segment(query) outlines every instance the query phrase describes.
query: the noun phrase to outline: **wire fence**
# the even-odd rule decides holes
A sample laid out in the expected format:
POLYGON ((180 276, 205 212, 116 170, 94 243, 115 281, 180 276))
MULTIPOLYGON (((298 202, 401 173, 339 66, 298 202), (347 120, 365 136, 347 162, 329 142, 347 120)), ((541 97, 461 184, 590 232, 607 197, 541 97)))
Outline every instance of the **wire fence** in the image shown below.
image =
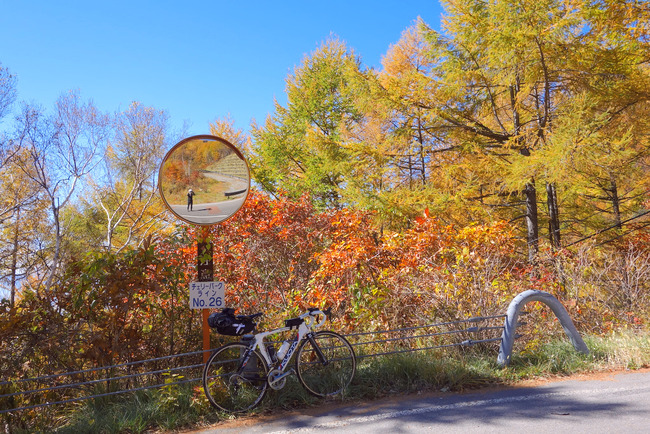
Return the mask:
MULTIPOLYGON (((108 366, 49 375, 34 378, 12 379, 0 381, 0 414, 29 410, 44 407, 67 404, 95 398, 100 398, 151 389, 202 382, 203 351, 190 352, 108 366)), ((454 347, 466 347, 500 341, 504 325, 494 325, 498 319, 502 322, 506 315, 495 315, 405 328, 354 333, 345 335, 354 347, 358 360, 381 356, 454 347), (487 324, 481 326, 473 324, 487 324)))

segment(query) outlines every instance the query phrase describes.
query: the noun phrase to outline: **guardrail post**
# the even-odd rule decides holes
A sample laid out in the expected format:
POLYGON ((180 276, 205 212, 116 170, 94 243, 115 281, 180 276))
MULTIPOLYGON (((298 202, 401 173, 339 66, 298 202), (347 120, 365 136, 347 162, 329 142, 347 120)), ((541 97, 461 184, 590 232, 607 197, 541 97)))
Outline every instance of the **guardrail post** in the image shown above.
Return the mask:
POLYGON ((503 367, 508 365, 510 360, 515 337, 518 318, 522 308, 527 302, 536 301, 542 302, 549 306, 558 319, 577 352, 578 351, 585 354, 589 354, 589 350, 574 325, 565 308, 555 297, 548 293, 537 290, 528 290, 521 293, 514 298, 508 307, 497 363, 503 367))

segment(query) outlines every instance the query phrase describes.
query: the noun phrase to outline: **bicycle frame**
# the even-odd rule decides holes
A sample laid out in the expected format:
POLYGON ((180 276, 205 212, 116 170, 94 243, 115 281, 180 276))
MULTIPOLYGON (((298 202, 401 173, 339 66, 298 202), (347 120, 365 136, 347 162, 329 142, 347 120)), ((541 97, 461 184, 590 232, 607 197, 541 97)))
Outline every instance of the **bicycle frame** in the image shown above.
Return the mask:
MULTIPOLYGON (((304 320, 298 327, 297 338, 294 339, 282 360, 278 360, 279 364, 276 368, 283 372, 286 368, 291 358, 302 340, 308 339, 310 333, 324 324, 327 318, 323 312, 319 311, 315 311, 302 314, 298 317, 304 320), (323 319, 317 323, 315 315, 322 315, 323 319)), ((292 327, 283 327, 266 332, 261 332, 253 335, 254 342, 250 347, 251 351, 258 349, 266 361, 269 367, 276 365, 268 352, 265 342, 265 338, 272 335, 292 330, 292 327)))

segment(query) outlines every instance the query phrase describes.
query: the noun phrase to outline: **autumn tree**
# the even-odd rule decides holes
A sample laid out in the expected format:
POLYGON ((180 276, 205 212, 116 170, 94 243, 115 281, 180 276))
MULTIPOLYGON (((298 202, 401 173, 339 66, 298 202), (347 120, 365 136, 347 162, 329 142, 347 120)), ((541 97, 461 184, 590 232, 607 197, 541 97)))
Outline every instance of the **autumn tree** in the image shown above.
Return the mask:
MULTIPOLYGON (((2 131, 0 135, 0 198, 0 251, 0 287, 8 289, 10 306, 14 307, 19 283, 34 270, 38 249, 38 234, 46 233, 43 222, 47 221, 46 209, 41 192, 32 177, 24 174, 17 163, 27 157, 28 151, 16 145, 14 137, 2 131)), ((9 114, 16 98, 15 77, 0 64, 0 121, 9 114)))
MULTIPOLYGON (((3 67, 0 63, 0 122, 8 113, 11 106, 15 100, 16 96, 15 83, 15 77, 9 73, 8 69, 3 67)), ((0 131, 0 170, 11 160, 12 151, 16 148, 12 146, 13 140, 0 131)), ((8 204, 9 208, 5 202, 0 208, 0 222, 3 222, 6 218, 10 218, 14 210, 13 204, 8 204)))
POLYGON ((63 212, 67 206, 71 204, 80 188, 83 178, 93 170, 97 163, 98 152, 106 138, 106 118, 89 102, 82 102, 78 93, 71 92, 62 96, 57 100, 53 114, 49 117, 39 108, 24 106, 18 120, 15 145, 25 151, 18 154, 19 158, 16 163, 22 174, 35 184, 48 204, 49 222, 53 229, 42 235, 43 245, 39 257, 45 267, 42 285, 46 292, 52 286, 60 263, 64 254, 63 246, 67 231, 67 222, 63 217, 63 212))
MULTIPOLYGON (((163 111, 134 102, 123 112, 118 114, 114 121, 114 133, 104 150, 100 175, 93 185, 94 192, 93 200, 101 211, 101 217, 97 217, 96 223, 104 225, 104 247, 109 250, 113 248, 120 250, 133 243, 139 244, 159 225, 162 208, 157 192, 157 173, 167 147, 168 133, 168 115, 163 111)), ((93 202, 86 205, 93 208, 93 202)))
MULTIPOLYGON (((10 74, 9 70, 0 64, 0 124, 4 117, 9 113, 10 109, 16 98, 16 90, 15 86, 16 80, 14 75, 10 74)), ((7 162, 11 159, 12 153, 15 147, 11 146, 13 140, 0 131, 0 169, 4 167, 7 162)), ((11 214, 13 208, 8 208, 0 207, 0 223, 8 214, 11 214)))
POLYGON ((349 71, 359 70, 360 61, 340 40, 330 39, 304 60, 286 80, 287 106, 275 105, 275 113, 267 119, 264 125, 253 128, 253 155, 250 162, 256 180, 269 191, 286 190, 296 197, 309 191, 322 206, 341 206, 339 190, 345 185, 345 177, 341 165, 349 160, 350 156, 340 144, 341 130, 358 118, 354 103, 354 98, 346 84, 349 71))
MULTIPOLYGON (((583 112, 576 111, 569 117, 582 116, 581 120, 573 126, 570 130, 580 130, 579 139, 574 141, 572 146, 557 153, 550 165, 560 164, 559 159, 567 166, 564 170, 571 171, 570 184, 571 188, 563 192, 567 217, 565 221, 567 225, 565 232, 579 238, 609 228, 619 233, 624 231, 624 222, 634 218, 644 207, 643 203, 650 191, 648 172, 649 165, 648 140, 647 104, 636 104, 635 107, 630 107, 612 119, 612 115, 590 107, 589 112, 594 113, 590 121, 583 112)), ((607 238, 617 236, 606 234, 607 238)))
POLYGON ((10 296, 10 306, 14 306, 20 283, 37 269, 39 255, 45 240, 42 234, 48 234, 50 230, 48 223, 48 204, 42 191, 34 180, 33 176, 29 176, 20 170, 17 161, 22 161, 28 158, 28 151, 24 149, 12 150, 15 156, 0 168, 0 207, 4 210, 3 217, 0 221, 0 274, 0 286, 8 289, 10 296))
POLYGON ((8 114, 12 105, 16 98, 16 80, 15 76, 11 74, 7 68, 3 67, 0 62, 0 120, 8 114))
POLYGON ((558 178, 568 178, 575 187, 569 190, 572 199, 565 202, 571 207, 572 227, 580 236, 586 231, 594 232, 613 225, 621 230, 622 223, 638 213, 649 191, 648 176, 648 115, 650 108, 650 39, 650 5, 644 2, 622 1, 618 2, 594 2, 585 4, 582 11, 589 24, 580 36, 581 46, 567 67, 580 72, 573 84, 571 104, 562 114, 562 127, 557 133, 563 133, 564 148, 559 148, 559 139, 548 155, 552 158, 551 165, 568 169, 551 172, 558 178))
POLYGON ((344 130, 341 143, 352 158, 347 167, 346 202, 379 212, 382 222, 392 226, 407 225, 425 209, 440 211, 445 210, 449 189, 458 194, 458 182, 450 189, 448 168, 451 161, 445 153, 451 146, 446 140, 446 135, 434 113, 422 107, 419 101, 431 95, 431 81, 427 79, 435 63, 428 54, 426 40, 415 26, 406 30, 399 41, 391 46, 382 60, 383 70, 377 72, 373 70, 355 71, 350 81, 350 87, 354 87, 355 107, 361 115, 344 130))
MULTIPOLYGON (((607 56, 607 63, 595 60, 610 51, 607 46, 615 42, 613 33, 600 31, 594 20, 598 11, 620 21, 609 6, 587 2, 507 0, 486 3, 472 0, 451 0, 444 3, 446 11, 442 32, 437 32, 423 24, 418 24, 428 43, 423 48, 432 65, 428 71, 417 72, 417 66, 410 66, 415 90, 402 96, 402 100, 429 113, 429 131, 444 131, 447 147, 454 149, 460 159, 448 170, 464 172, 472 178, 473 197, 481 199, 483 206, 503 209, 521 198, 530 261, 534 261, 538 254, 540 233, 539 186, 547 191, 549 233, 555 246, 559 245, 560 230, 558 182, 565 182, 570 173, 550 164, 559 153, 580 142, 581 137, 568 134, 567 129, 576 125, 563 121, 562 117, 574 112, 587 98, 616 118, 633 100, 618 107, 600 105, 594 85, 598 80, 607 82, 603 86, 622 90, 632 85, 638 91, 626 93, 642 101, 643 66, 635 56, 607 56), (602 70, 594 76, 595 61, 602 70)), ((631 50, 638 54, 640 47, 634 48, 633 38, 627 38, 631 50)), ((595 113, 580 110, 588 119, 593 117, 595 113)))
POLYGON ((213 122, 210 123, 210 134, 224 139, 228 141, 241 151, 248 150, 250 147, 250 140, 246 133, 244 133, 242 129, 235 127, 234 120, 229 117, 217 119, 213 122))

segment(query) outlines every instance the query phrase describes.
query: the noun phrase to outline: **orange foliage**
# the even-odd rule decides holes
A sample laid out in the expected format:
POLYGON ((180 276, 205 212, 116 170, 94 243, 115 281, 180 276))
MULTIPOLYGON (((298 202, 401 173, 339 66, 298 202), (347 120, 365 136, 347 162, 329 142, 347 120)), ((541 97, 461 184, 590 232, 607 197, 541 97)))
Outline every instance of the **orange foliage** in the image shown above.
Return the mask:
MULTIPOLYGON (((389 328, 503 313, 514 296, 527 289, 540 289, 559 296, 580 328, 607 330, 622 324, 638 326, 647 322, 650 293, 642 273, 650 274, 650 263, 647 232, 641 232, 629 243, 616 247, 610 259, 581 252, 550 255, 532 270, 522 255, 517 253, 513 229, 505 222, 461 227, 446 225, 427 213, 413 221, 409 230, 381 234, 375 229, 372 212, 344 209, 318 212, 307 197, 292 201, 283 195, 275 199, 253 191, 241 212, 223 224, 209 228, 209 238, 214 243, 214 279, 226 282, 226 303, 241 312, 266 312, 261 328, 281 326, 281 320, 310 306, 331 307, 334 311, 334 327, 344 331, 389 328), (593 276, 604 266, 610 267, 608 276, 620 276, 615 287, 603 289, 608 283, 593 276), (569 290, 557 275, 560 267, 565 281, 577 289, 569 290)), ((205 229, 183 225, 140 249, 121 254, 97 253, 67 266, 66 273, 48 295, 25 290, 14 309, 0 302, 0 350, 9 355, 1 365, 25 375, 42 375, 20 361, 26 357, 40 361, 33 366, 47 367, 50 357, 61 370, 81 369, 90 365, 125 362, 143 358, 195 350, 201 346, 199 311, 190 309, 188 284, 196 279, 197 239, 205 229)), ((545 311, 535 308, 531 315, 543 315, 545 311)))

